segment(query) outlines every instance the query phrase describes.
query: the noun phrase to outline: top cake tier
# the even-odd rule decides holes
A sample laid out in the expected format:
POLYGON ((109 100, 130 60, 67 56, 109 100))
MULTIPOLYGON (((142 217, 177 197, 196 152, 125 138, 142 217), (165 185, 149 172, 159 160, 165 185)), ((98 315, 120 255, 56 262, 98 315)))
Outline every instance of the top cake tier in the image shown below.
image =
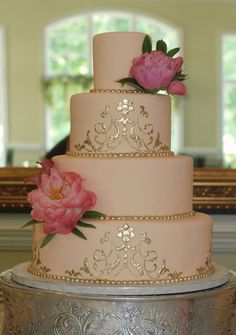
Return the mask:
MULTIPOLYGON (((103 33, 95 36, 93 42, 93 56, 94 78, 94 89, 121 89, 121 85, 116 81, 122 78, 128 77, 132 62, 132 60, 142 54, 142 45, 146 34, 135 32, 113 32, 109 33, 103 33)), ((123 89, 130 89, 130 86, 123 86, 123 89)))

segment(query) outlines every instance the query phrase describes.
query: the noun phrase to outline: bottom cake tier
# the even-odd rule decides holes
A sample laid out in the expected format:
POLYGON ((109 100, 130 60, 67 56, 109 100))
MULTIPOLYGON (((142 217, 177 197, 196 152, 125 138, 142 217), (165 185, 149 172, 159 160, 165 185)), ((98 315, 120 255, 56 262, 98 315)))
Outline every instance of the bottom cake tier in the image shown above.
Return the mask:
POLYGON ((97 229, 80 228, 88 239, 84 240, 73 234, 63 235, 58 234, 45 246, 40 248, 42 242, 45 237, 43 224, 35 224, 33 231, 33 242, 32 246, 33 258, 28 270, 36 275, 52 279, 68 280, 87 283, 136 285, 154 283, 167 283, 202 278, 214 272, 214 268, 211 264, 211 245, 212 223, 210 216, 200 213, 193 213, 182 218, 174 218, 159 220, 152 218, 107 218, 103 220, 93 220, 92 223, 97 229))

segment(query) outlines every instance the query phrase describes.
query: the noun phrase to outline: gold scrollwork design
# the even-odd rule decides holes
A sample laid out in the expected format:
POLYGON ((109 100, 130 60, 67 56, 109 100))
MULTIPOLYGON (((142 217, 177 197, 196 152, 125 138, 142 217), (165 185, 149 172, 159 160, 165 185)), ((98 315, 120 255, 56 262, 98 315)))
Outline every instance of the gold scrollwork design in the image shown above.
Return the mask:
POLYGON ((41 263, 40 257, 40 253, 38 245, 35 240, 34 242, 33 240, 32 247, 32 260, 34 263, 35 264, 40 265, 41 263))
POLYGON ((120 146, 123 141, 127 142, 130 146, 138 152, 169 152, 169 147, 161 142, 159 131, 155 131, 153 125, 148 121, 149 115, 144 106, 141 104, 139 114, 135 113, 135 109, 132 102, 125 98, 119 103, 114 111, 112 111, 110 106, 106 105, 104 109, 100 114, 102 121, 100 121, 95 124, 93 132, 88 130, 84 141, 75 145, 75 150, 80 152, 84 151, 89 152, 108 152, 115 149, 120 146))
POLYGON ((211 263, 211 251, 206 256, 206 260, 204 265, 196 269, 195 273, 185 277, 182 272, 169 268, 166 260, 160 257, 156 249, 152 245, 152 241, 146 232, 142 232, 137 233, 131 225, 126 223, 117 228, 116 238, 112 232, 105 232, 100 239, 100 246, 93 251, 92 256, 84 258, 83 265, 78 269, 66 270, 64 275, 53 275, 50 270, 45 267, 41 266, 39 270, 33 268, 31 264, 28 270, 36 275, 54 279, 69 280, 84 283, 106 284, 117 285, 134 285, 166 283, 171 283, 203 278, 214 272, 214 268, 211 263), (126 276, 126 273, 132 276, 135 280, 119 280, 119 275, 126 276))
POLYGON ((200 267, 196 269, 196 272, 200 275, 201 275, 207 272, 208 271, 214 271, 214 268, 212 264, 212 257, 211 250, 209 250, 209 254, 207 256, 205 263, 205 265, 200 267))
MULTIPOLYGON (((152 242, 151 239, 145 231, 137 235, 134 228, 127 223, 118 228, 117 236, 121 243, 115 245, 111 233, 106 231, 100 239, 100 243, 102 248, 94 250, 92 261, 86 258, 87 272, 91 278, 95 280, 101 278, 115 278, 122 272, 128 271, 130 273, 135 277, 141 280, 143 276, 147 277, 154 282, 166 280, 172 282, 183 280, 183 273, 168 268, 165 260, 160 258, 156 250, 151 246, 152 242)), ((196 269, 196 276, 203 277, 208 273, 214 270, 211 264, 210 256, 208 254, 204 267, 196 269)), ((74 271, 72 277, 76 277, 74 271)), ((77 277, 81 276, 80 272, 77 277)))

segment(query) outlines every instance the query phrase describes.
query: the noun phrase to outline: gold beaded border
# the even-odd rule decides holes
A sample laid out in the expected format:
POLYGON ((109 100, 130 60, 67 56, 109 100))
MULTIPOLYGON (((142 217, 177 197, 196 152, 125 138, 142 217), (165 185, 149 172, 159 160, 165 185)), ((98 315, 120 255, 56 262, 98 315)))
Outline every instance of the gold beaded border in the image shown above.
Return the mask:
POLYGON ((175 220, 182 219, 192 217, 196 215, 196 212, 194 211, 188 211, 190 212, 186 212, 169 215, 151 215, 153 216, 146 215, 140 216, 136 215, 120 216, 101 216, 99 219, 102 221, 144 221, 142 220, 149 221, 156 221, 175 220))
POLYGON ((139 90, 133 90, 117 89, 92 89, 91 88, 90 93, 125 93, 123 94, 132 93, 137 94, 142 93, 146 93, 145 91, 139 90))
POLYGON ((66 155, 74 157, 89 158, 149 158, 162 157, 166 157, 173 156, 175 152, 170 151, 156 152, 141 152, 115 153, 111 153, 95 152, 91 153, 87 152, 85 153, 70 151, 66 151, 66 155))
POLYGON ((49 279, 59 280, 79 283, 80 284, 88 284, 111 285, 122 285, 129 286, 133 285, 136 286, 155 284, 167 284, 180 282, 184 282, 192 280, 195 280, 207 277, 215 271, 215 269, 212 265, 208 270, 199 274, 197 274, 175 278, 162 279, 150 280, 119 280, 97 279, 82 279, 61 275, 49 274, 33 268, 30 264, 27 270, 32 274, 41 277, 49 279))

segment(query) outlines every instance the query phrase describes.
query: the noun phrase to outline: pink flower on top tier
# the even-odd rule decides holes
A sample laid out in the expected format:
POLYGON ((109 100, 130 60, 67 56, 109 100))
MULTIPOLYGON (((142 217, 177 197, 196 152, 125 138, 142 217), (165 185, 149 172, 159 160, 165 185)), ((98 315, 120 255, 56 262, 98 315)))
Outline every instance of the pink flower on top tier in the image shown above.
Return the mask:
POLYGON ((44 222, 44 230, 46 234, 69 234, 75 227, 84 214, 96 204, 96 195, 92 192, 84 190, 83 185, 83 181, 79 174, 72 172, 67 172, 61 173, 51 162, 47 162, 42 164, 42 165, 45 170, 35 181, 38 187, 38 188, 30 192, 28 196, 28 200, 32 206, 32 210, 31 214, 33 219, 39 222, 44 222))
POLYGON ((149 53, 145 53, 139 57, 134 59, 130 72, 130 74, 143 88, 151 90, 157 90, 164 89, 170 85, 170 83, 178 72, 180 71, 183 63, 183 58, 181 57, 174 58, 167 56, 161 51, 153 51, 149 53))
POLYGON ((155 94, 161 91, 165 91, 170 94, 183 95, 186 93, 186 89, 182 81, 186 79, 186 75, 182 73, 183 59, 182 57, 173 57, 181 48, 175 48, 168 51, 166 43, 162 40, 158 40, 156 43, 156 50, 152 50, 152 43, 150 38, 147 34, 143 42, 142 53, 138 58, 133 59, 129 73, 130 77, 122 78, 117 81, 122 85, 127 85, 131 86, 136 90, 147 93, 155 94))
POLYGON ((168 92, 173 95, 185 95, 186 91, 186 87, 185 86, 182 82, 175 80, 173 80, 168 87, 168 92))

